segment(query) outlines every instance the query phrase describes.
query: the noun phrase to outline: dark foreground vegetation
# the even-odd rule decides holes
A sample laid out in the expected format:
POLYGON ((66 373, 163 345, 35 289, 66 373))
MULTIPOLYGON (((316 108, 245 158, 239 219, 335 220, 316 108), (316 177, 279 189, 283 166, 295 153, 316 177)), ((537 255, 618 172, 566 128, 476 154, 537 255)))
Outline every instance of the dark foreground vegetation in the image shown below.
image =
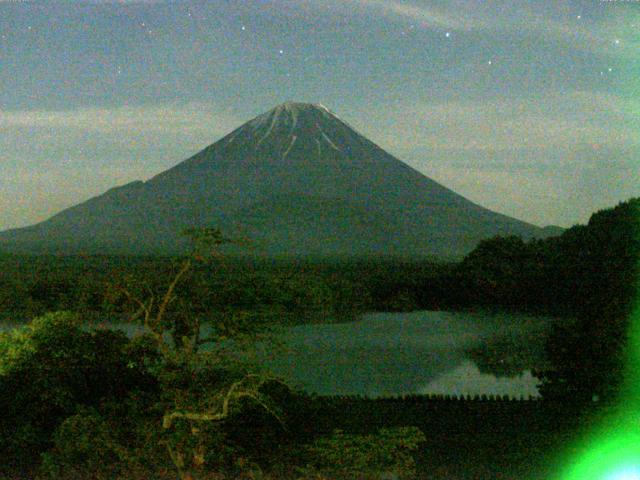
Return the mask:
POLYGON ((6 321, 18 322, 34 318, 28 325, 0 337, 0 475, 9 478, 182 478, 395 478, 548 478, 548 454, 565 443, 572 430, 599 407, 614 401, 621 382, 640 251, 640 200, 636 199, 593 215, 588 225, 573 227, 558 237, 525 242, 515 237, 499 237, 483 242, 459 263, 410 262, 397 260, 274 262, 210 258, 227 240, 213 229, 194 233, 194 250, 185 258, 37 257, 2 256, 0 307, 6 321), (549 313, 560 317, 545 343, 549 365, 540 373, 542 401, 531 402, 411 398, 374 401, 350 398, 318 399, 293 391, 242 352, 257 338, 268 339, 274 325, 349 316, 365 310, 470 309, 480 308, 549 313), (131 339, 100 324, 125 319, 146 326, 146 334, 131 339), (200 324, 212 325, 208 338, 200 338, 200 324))

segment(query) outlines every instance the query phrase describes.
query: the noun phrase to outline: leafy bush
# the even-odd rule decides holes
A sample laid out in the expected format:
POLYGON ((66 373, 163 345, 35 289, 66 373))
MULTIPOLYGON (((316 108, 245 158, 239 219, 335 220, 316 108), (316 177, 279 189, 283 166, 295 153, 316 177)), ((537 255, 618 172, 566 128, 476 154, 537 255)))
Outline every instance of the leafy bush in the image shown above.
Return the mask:
POLYGON ((53 449, 43 455, 44 459, 42 470, 52 478, 68 477, 72 476, 90 478, 111 478, 118 473, 119 466, 125 464, 128 456, 127 452, 115 437, 113 429, 95 410, 89 410, 73 415, 65 419, 55 432, 53 436, 53 449))
POLYGON ((89 332, 80 328, 80 319, 71 314, 60 312, 46 315, 36 319, 25 327, 0 335, 0 410, 3 414, 0 418, 0 457, 7 459, 9 463, 38 463, 33 460, 51 445, 53 432, 68 417, 76 414, 81 406, 99 406, 104 400, 121 401, 134 392, 146 389, 153 392, 154 380, 144 371, 144 359, 139 356, 139 352, 129 348, 129 341, 123 333, 107 330, 89 332))
POLYGON ((408 479, 414 478, 416 474, 415 461, 412 454, 426 439, 422 431, 415 427, 381 428, 377 434, 360 435, 356 434, 347 434, 337 429, 331 436, 318 439, 306 449, 309 461, 309 465, 302 471, 306 478, 320 478, 324 476, 334 479, 356 479, 379 478, 381 474, 394 474, 397 478, 408 479))

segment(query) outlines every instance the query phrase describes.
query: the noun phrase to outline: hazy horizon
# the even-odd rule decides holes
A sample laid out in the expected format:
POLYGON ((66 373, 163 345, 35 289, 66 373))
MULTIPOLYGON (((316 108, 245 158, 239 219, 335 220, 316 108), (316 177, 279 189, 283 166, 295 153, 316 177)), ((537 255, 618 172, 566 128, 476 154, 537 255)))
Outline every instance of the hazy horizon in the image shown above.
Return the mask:
POLYGON ((640 122, 637 94, 640 51, 640 3, 583 1, 553 2, 530 1, 481 4, 472 1, 326 0, 215 2, 171 2, 138 1, 0 2, 0 154, 0 230, 30 225, 118 185, 149 178, 182 161, 255 116, 285 101, 322 103, 382 148, 427 176, 484 207, 540 226, 585 223, 592 212, 639 195, 640 122))

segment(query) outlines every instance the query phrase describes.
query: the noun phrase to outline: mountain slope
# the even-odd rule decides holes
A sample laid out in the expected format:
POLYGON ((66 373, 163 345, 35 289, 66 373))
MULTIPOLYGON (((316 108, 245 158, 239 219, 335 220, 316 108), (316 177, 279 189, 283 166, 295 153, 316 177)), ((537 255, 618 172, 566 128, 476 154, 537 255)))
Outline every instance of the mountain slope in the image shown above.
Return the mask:
POLYGON ((112 190, 66 210, 35 226, 0 233, 0 248, 16 252, 95 253, 173 253, 184 247, 179 233, 185 226, 216 226, 231 234, 241 234, 255 240, 257 252, 272 255, 352 255, 375 254, 457 256, 468 252, 482 239, 498 234, 516 234, 526 238, 546 236, 543 229, 482 208, 409 167, 361 135, 321 105, 285 103, 255 118, 195 155, 145 182, 135 182, 112 190))

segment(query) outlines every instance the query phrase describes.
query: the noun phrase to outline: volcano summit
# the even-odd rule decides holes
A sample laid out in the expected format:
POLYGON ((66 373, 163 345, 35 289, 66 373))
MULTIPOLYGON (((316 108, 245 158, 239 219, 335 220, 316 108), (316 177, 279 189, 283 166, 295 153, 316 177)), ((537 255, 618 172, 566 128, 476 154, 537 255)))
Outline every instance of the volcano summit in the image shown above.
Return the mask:
POLYGON ((470 251, 480 240, 499 234, 513 234, 528 238, 545 236, 546 230, 482 208, 416 171, 362 136, 321 104, 285 103, 255 118, 195 155, 145 182, 139 181, 115 188, 33 226, 0 232, 0 249, 20 253, 54 253, 165 254, 178 252, 184 249, 183 228, 213 225, 229 235, 246 235, 254 244, 256 253, 269 256, 360 256, 370 254, 404 256, 460 256, 470 251))

